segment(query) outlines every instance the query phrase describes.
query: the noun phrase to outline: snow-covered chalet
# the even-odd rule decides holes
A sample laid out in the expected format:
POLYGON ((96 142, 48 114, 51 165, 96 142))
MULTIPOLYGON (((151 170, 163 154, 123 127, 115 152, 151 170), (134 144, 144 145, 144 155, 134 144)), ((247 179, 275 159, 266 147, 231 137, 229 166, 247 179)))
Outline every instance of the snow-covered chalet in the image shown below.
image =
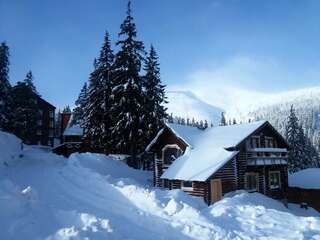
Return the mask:
POLYGON ((244 189, 250 192, 259 192, 276 199, 285 199, 288 185, 287 165, 288 149, 288 145, 284 139, 274 128, 268 121, 258 121, 250 123, 215 127, 204 129, 200 129, 195 127, 168 123, 157 135, 153 141, 147 146, 146 151, 153 156, 154 166, 154 182, 155 186, 162 187, 169 189, 180 189, 194 196, 201 197, 209 204, 216 202, 225 194, 231 191, 240 189, 244 189))

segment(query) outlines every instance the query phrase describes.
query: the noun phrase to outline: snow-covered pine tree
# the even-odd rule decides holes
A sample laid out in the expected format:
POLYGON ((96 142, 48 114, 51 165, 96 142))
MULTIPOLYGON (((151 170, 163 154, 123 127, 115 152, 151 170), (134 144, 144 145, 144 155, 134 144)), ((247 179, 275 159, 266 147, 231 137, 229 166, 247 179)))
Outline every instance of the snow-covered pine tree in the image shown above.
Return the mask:
POLYGON ((225 117, 225 113, 223 112, 221 112, 221 117, 220 124, 218 125, 223 126, 227 125, 227 122, 225 117))
MULTIPOLYGON (((165 85, 161 84, 160 73, 160 69, 158 61, 158 57, 156 52, 152 44, 149 53, 146 60, 144 69, 146 73, 144 77, 144 87, 146 96, 145 103, 146 112, 145 123, 147 131, 145 134, 145 141, 148 142, 155 137, 156 133, 163 127, 164 121, 167 118, 166 109, 163 104, 167 103, 165 95, 165 85)), ((187 118, 187 124, 189 124, 189 120, 187 118)))
POLYGON ((144 123, 146 115, 145 104, 145 94, 143 90, 143 79, 140 75, 141 66, 145 55, 143 43, 137 40, 137 33, 135 24, 131 12, 131 3, 129 0, 128 4, 127 15, 120 27, 119 39, 116 44, 120 48, 115 56, 114 73, 114 79, 115 86, 112 91, 113 100, 112 109, 112 118, 113 122, 111 131, 112 139, 115 145, 117 152, 126 153, 130 154, 132 161, 128 164, 135 167, 139 167, 136 157, 138 153, 142 151, 144 147, 144 135, 147 130, 144 123))
POLYGON ((0 46, 0 129, 2 130, 9 131, 10 129, 11 118, 12 108, 12 99, 10 95, 11 86, 9 80, 9 48, 4 41, 0 46))
POLYGON ((294 108, 292 104, 290 111, 290 113, 287 120, 285 137, 291 149, 290 149, 288 157, 288 168, 290 172, 295 172, 301 169, 301 165, 300 161, 302 145, 301 147, 301 131, 300 134, 300 138, 299 135, 299 126, 298 119, 296 116, 294 108))
POLYGON ((110 132, 111 124, 110 113, 111 101, 111 92, 113 84, 112 79, 112 69, 114 56, 112 51, 108 32, 106 32, 103 45, 101 49, 99 57, 94 64, 94 71, 90 74, 88 93, 83 118, 84 136, 91 144, 93 148, 103 149, 106 152, 110 152, 110 132))
MULTIPOLYGON (((36 136, 37 127, 39 116, 37 105, 37 96, 34 90, 28 82, 24 80, 23 82, 18 82, 12 89, 13 106, 12 123, 12 132, 26 143, 31 143, 31 140, 35 138, 36 136)), ((31 81, 32 84, 32 78, 31 81)))
POLYGON ((87 83, 85 82, 79 94, 78 98, 75 102, 75 108, 74 108, 72 113, 73 115, 72 120, 72 124, 81 124, 84 116, 84 111, 87 101, 88 96, 88 92, 87 83))

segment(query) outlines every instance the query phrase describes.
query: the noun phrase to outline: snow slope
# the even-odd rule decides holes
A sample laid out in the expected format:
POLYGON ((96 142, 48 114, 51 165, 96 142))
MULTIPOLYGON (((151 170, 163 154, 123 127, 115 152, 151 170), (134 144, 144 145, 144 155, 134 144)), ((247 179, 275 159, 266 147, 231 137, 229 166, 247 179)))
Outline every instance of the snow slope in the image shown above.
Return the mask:
POLYGON ((320 214, 311 210, 306 211, 302 214, 297 211, 288 210, 280 203, 259 194, 249 194, 243 191, 229 196, 208 208, 201 200, 193 198, 178 190, 169 191, 152 188, 149 181, 150 173, 131 169, 120 161, 116 161, 109 157, 97 154, 74 154, 68 159, 34 148, 20 148, 20 140, 13 136, 0 132, 0 149, 1 153, 0 172, 0 239, 64 240, 137 239, 271 239, 320 239, 320 214), (310 216, 303 218, 303 214, 310 216))
POLYGON ((168 103, 166 105, 168 114, 173 114, 173 116, 181 117, 186 119, 189 118, 191 122, 194 117, 195 121, 206 120, 210 123, 217 125, 221 118, 221 112, 223 112, 223 109, 216 107, 205 102, 200 99, 190 91, 168 91, 166 95, 167 95, 168 99, 168 103))

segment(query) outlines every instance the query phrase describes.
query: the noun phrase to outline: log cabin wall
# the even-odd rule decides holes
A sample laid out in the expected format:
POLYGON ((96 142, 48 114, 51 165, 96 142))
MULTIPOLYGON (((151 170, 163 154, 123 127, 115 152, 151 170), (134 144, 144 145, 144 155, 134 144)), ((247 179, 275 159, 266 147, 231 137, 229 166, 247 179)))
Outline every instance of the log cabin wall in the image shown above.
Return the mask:
POLYGON ((163 187, 169 188, 169 184, 168 182, 161 179, 160 178, 163 173, 168 167, 169 166, 164 166, 163 158, 162 153, 162 149, 167 145, 177 145, 182 151, 183 153, 186 149, 187 145, 184 141, 177 137, 176 136, 170 129, 166 128, 165 128, 163 132, 159 137, 156 142, 151 148, 150 151, 154 153, 154 174, 153 178, 154 182, 154 186, 163 187))
POLYGON ((221 179, 222 191, 222 195, 223 195, 229 192, 237 190, 237 158, 235 157, 224 165, 223 167, 210 177, 209 177, 207 181, 206 181, 208 189, 207 196, 206 195, 207 201, 205 202, 210 203, 211 201, 211 195, 210 181, 213 179, 221 179))
POLYGON ((259 129, 251 136, 241 143, 237 148, 239 151, 237 162, 237 166, 238 176, 237 175, 238 183, 237 189, 245 189, 245 176, 246 172, 253 172, 258 173, 258 191, 261 193, 271 197, 279 199, 285 197, 288 184, 287 165, 282 165, 248 166, 247 162, 250 156, 250 146, 251 138, 254 137, 259 136, 260 141, 258 147, 263 148, 267 148, 272 146, 266 146, 266 138, 273 139, 272 147, 279 148, 287 148, 287 144, 283 140, 275 131, 270 125, 265 125, 263 128, 259 129), (269 184, 269 171, 279 171, 281 176, 281 189, 270 189, 269 184))

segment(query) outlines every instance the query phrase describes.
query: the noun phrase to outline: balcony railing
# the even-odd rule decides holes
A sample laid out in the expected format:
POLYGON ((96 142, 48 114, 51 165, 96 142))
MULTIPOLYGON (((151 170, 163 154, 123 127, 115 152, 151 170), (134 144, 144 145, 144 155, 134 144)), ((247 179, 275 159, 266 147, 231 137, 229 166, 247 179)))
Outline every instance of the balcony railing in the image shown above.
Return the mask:
POLYGON ((288 153, 287 149, 283 148, 253 148, 255 149, 250 149, 247 154, 247 165, 255 166, 274 165, 286 165, 287 163, 288 153))

